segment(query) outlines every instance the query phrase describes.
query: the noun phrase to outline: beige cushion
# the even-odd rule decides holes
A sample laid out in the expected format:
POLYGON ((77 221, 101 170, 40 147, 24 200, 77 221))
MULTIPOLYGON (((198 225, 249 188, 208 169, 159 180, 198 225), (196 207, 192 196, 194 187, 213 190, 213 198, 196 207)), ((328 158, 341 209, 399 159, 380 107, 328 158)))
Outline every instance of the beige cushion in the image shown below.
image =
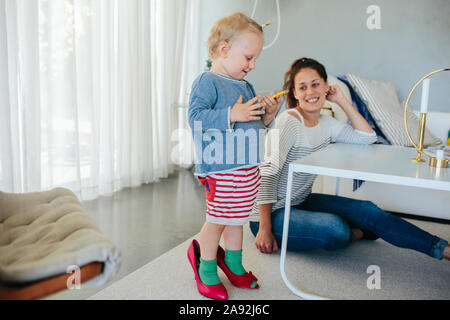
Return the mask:
POLYGON ((50 191, 24 194, 12 194, 0 192, 0 282, 10 284, 17 284, 40 280, 69 272, 68 267, 73 266, 81 267, 94 261, 103 262, 105 267, 103 273, 89 283, 96 285, 101 285, 115 275, 120 263, 120 252, 112 242, 104 236, 96 226, 94 221, 86 212, 77 198, 70 190, 59 188, 50 191))

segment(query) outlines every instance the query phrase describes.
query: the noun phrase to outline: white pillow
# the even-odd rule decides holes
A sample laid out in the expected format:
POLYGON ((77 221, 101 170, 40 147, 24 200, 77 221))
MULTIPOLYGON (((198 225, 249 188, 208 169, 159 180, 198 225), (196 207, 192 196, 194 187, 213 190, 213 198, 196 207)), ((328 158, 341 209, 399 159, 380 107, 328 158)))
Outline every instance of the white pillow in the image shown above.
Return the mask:
MULTIPOLYGON (((408 146, 412 146, 404 128, 403 111, 396 92, 394 84, 389 83, 379 82, 362 78, 351 74, 347 74, 347 79, 360 98, 365 102, 368 109, 375 122, 386 137, 393 145, 408 146)), ((412 112, 408 112, 408 124, 411 135, 416 142, 418 131, 418 120, 412 112)), ((426 146, 435 145, 443 143, 438 139, 430 134, 432 133, 426 133, 424 144, 426 146)))

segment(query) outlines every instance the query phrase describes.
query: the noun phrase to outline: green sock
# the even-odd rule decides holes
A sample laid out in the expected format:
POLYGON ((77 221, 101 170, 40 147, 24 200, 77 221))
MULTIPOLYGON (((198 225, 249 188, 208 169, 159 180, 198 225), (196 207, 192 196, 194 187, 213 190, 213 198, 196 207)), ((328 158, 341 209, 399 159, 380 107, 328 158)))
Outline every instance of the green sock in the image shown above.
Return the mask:
MULTIPOLYGON (((242 265, 242 250, 233 251, 231 250, 225 250, 225 257, 224 259, 225 263, 232 273, 239 276, 244 274, 247 272, 246 271, 242 265)), ((251 287, 252 288, 253 288, 257 285, 257 281, 253 281, 251 287)))
POLYGON ((218 276, 217 271, 217 259, 207 261, 200 258, 199 275, 201 282, 205 284, 206 285, 216 285, 220 283, 221 282, 218 276))

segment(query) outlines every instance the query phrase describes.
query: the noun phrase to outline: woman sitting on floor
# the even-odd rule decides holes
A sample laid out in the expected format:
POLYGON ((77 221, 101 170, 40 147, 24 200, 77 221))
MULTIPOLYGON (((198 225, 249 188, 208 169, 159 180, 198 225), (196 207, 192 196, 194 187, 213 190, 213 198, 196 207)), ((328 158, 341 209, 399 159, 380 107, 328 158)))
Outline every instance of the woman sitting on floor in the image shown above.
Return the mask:
MULTIPOLYGON (((373 144, 376 140, 376 134, 365 120, 346 98, 338 86, 329 86, 327 82, 327 74, 323 65, 313 59, 303 58, 294 62, 285 77, 284 89, 288 91, 287 99, 288 109, 279 116, 274 127, 269 133, 265 161, 260 167, 262 179, 250 222, 251 231, 256 236, 255 245, 262 253, 272 253, 277 251, 282 238, 284 220, 286 188, 289 164, 314 152, 321 150, 333 142, 361 144, 373 144), (330 117, 319 114, 327 99, 339 105, 349 118, 351 125, 340 122, 330 117)), ((382 210, 371 202, 357 200, 331 195, 311 193, 316 174, 294 173, 287 249, 298 252, 314 249, 334 250, 347 246, 352 242, 361 239, 375 240, 379 237, 396 246, 416 250, 438 259, 444 258, 450 260, 450 247, 446 241, 428 233, 408 222, 382 210)))

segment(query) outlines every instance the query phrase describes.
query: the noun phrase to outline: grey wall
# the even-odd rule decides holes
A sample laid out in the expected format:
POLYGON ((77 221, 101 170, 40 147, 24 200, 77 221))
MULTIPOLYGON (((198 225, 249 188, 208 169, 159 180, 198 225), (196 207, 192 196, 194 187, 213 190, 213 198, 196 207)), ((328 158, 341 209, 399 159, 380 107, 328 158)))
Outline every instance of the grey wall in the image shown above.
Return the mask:
MULTIPOLYGON (((294 60, 304 56, 314 58, 323 63, 329 74, 337 75, 352 73, 368 79, 395 83, 400 100, 405 100, 413 86, 422 76, 437 69, 450 66, 450 0, 280 0, 281 14, 281 34, 276 44, 263 52, 257 62, 256 68, 246 79, 253 83, 257 91, 275 90, 281 87, 284 74, 294 60), (378 5, 381 10, 381 30, 369 30, 365 24, 369 16, 365 11, 369 5, 378 5)), ((253 6, 254 0, 201 0, 201 64, 204 68, 207 57, 206 44, 210 29, 215 22, 222 17, 240 10, 250 16, 253 6)), ((450 112, 450 100, 448 96, 450 89, 450 72, 444 72, 433 77, 431 81, 430 100, 430 110, 450 112)), ((272 26, 266 29, 266 45, 275 37, 277 20, 275 0, 260 0, 254 19, 263 24, 269 20, 273 22, 272 26)), ((413 95, 412 106, 419 109, 420 99, 420 89, 413 95)))

